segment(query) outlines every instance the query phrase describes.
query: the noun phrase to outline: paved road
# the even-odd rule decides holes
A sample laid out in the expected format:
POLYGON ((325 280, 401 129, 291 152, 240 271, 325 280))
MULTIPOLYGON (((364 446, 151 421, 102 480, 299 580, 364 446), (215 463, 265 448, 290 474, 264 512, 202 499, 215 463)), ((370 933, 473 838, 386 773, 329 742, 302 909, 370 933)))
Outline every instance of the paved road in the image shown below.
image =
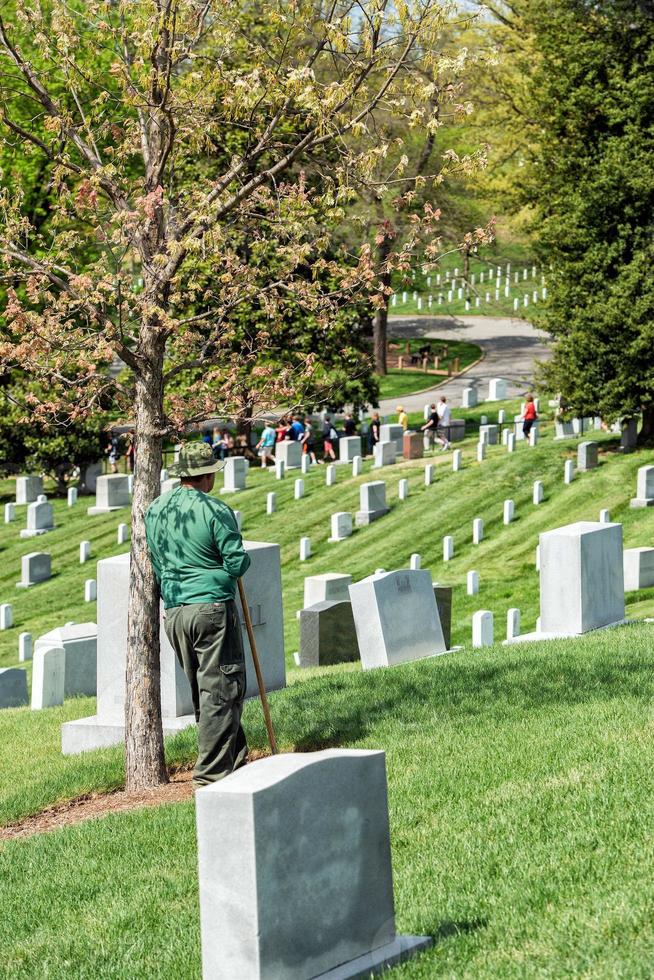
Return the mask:
POLYGON ((548 358, 547 335, 522 319, 475 316, 449 317, 411 317, 391 316, 389 320, 389 334, 395 336, 420 337, 470 341, 482 347, 484 356, 480 363, 458 378, 443 380, 428 392, 381 400, 380 407, 381 414, 393 414, 399 401, 410 411, 421 411, 436 393, 445 393, 455 408, 461 406, 462 390, 473 382, 477 384, 480 401, 487 397, 489 379, 499 377, 506 379, 508 397, 520 397, 532 387, 535 361, 548 358))

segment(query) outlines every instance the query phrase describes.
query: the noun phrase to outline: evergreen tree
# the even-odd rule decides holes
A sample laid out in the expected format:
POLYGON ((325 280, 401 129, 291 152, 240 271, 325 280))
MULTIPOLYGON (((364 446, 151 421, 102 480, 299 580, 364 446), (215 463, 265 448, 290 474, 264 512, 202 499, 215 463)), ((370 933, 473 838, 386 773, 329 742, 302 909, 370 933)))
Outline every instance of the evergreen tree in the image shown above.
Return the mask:
POLYGON ((525 198, 533 207, 538 252, 548 273, 549 302, 538 322, 554 337, 553 360, 543 368, 543 382, 562 395, 569 412, 601 415, 607 421, 632 419, 642 412, 641 442, 654 437, 654 60, 654 10, 650 4, 580 0, 557 0, 546 5, 530 2, 523 6, 521 21, 532 37, 537 59, 523 113, 528 141, 525 198))

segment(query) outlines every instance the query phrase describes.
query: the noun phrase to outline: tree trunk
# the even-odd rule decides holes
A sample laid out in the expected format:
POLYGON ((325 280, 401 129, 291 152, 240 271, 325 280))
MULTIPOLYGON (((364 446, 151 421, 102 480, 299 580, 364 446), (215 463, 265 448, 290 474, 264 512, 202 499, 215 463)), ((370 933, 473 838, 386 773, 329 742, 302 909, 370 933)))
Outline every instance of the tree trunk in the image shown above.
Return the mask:
POLYGON ((654 405, 649 405, 642 408, 642 425, 641 430, 638 436, 638 444, 650 444, 654 442, 654 405))
POLYGON ((242 406, 240 411, 236 419, 236 434, 244 439, 244 453, 247 458, 255 458, 251 446, 252 418, 254 411, 254 404, 250 401, 246 401, 242 406))
POLYGON ((387 333, 388 311, 388 298, 384 297, 384 307, 376 308, 373 320, 373 341, 375 372, 382 376, 387 374, 387 333))
MULTIPOLYGON (((387 332, 389 297, 384 292, 383 299, 383 306, 375 309, 373 320, 373 345, 375 373, 382 376, 387 375, 387 332)), ((383 241, 378 247, 378 261, 382 268, 379 278, 385 289, 391 286, 391 273, 383 270, 384 264, 389 256, 391 248, 391 241, 389 237, 385 237, 383 241)))
POLYGON ((135 395, 135 434, 137 450, 132 505, 132 528, 126 676, 126 789, 132 791, 156 786, 168 781, 164 752, 161 712, 159 625, 159 591, 146 543, 144 517, 150 504, 160 492, 160 472, 162 464, 163 378, 164 341, 154 337, 151 343, 142 343, 149 355, 147 366, 136 378, 135 395))

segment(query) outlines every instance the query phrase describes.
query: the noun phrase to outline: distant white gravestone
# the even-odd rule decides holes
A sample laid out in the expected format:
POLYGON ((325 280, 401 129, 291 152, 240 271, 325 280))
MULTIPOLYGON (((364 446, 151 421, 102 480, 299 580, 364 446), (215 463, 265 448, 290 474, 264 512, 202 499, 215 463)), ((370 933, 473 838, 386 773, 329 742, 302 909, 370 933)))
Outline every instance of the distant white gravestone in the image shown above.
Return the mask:
POLYGON ((304 980, 323 977, 338 980, 366 977, 432 944, 429 937, 397 936, 395 925, 385 760, 383 752, 333 749, 315 753, 278 755, 252 763, 226 779, 198 791, 195 798, 197 828, 203 977, 207 980, 304 980))
POLYGON ((117 474, 111 474, 98 477, 96 488, 96 504, 88 509, 87 513, 92 516, 108 513, 124 507, 130 506, 129 478, 125 475, 117 474))
POLYGON ((437 605, 433 590, 431 574, 428 570, 402 570, 373 575, 349 587, 363 669, 394 665, 447 652, 437 605))
POLYGON ((360 485, 360 509, 356 512, 355 519, 356 526, 364 526, 369 524, 388 513, 389 509, 386 504, 386 485, 384 481, 374 481, 366 483, 360 485))
POLYGON ((56 647, 64 649, 64 684, 63 689, 64 697, 85 696, 95 696, 97 689, 96 679, 97 647, 97 627, 94 622, 80 623, 71 623, 51 631, 38 637, 34 645, 34 658, 40 649, 56 647))
POLYGON ((32 710, 38 710, 62 704, 64 699, 65 655, 64 647, 52 645, 43 645, 34 651, 31 706, 32 710))
POLYGON ((19 476, 16 480, 16 505, 22 505, 29 504, 36 501, 38 497, 43 493, 43 477, 31 475, 33 476, 19 476))
POLYGON ((328 540, 332 544, 346 539, 352 534, 353 524, 352 515, 348 512, 337 512, 331 516, 331 534, 328 540))
POLYGON ((302 446, 298 441, 288 440, 283 440, 275 444, 275 452, 276 460, 283 462, 286 470, 301 467, 302 446))
POLYGON ((28 538, 42 535, 54 529, 53 509, 51 504, 44 498, 29 504, 27 508, 27 528, 20 530, 20 538, 28 538))
POLYGON ((35 552, 22 556, 21 563, 21 581, 17 584, 17 588, 27 588, 42 582, 46 581, 51 578, 51 557, 49 553, 35 552))
POLYGON ((0 709, 16 707, 20 707, 28 704, 27 673, 24 668, 0 668, 0 709))
POLYGON ((362 452, 361 439, 359 436, 351 436, 349 437, 343 437, 339 439, 339 461, 342 463, 351 463, 356 457, 360 457, 362 452))
POLYGON ((389 465, 393 465, 396 461, 397 450, 396 449, 396 443, 390 440, 388 441, 381 441, 376 444, 373 449, 374 463, 374 468, 380 468, 389 465))
POLYGON ((650 507, 654 505, 654 465, 650 465, 639 467, 637 475, 637 490, 636 497, 631 499, 630 504, 632 508, 650 507))
POLYGON ((246 489, 246 484, 249 465, 248 460, 244 457, 228 457, 226 461, 223 473, 224 483, 221 493, 229 493, 238 492, 246 489))

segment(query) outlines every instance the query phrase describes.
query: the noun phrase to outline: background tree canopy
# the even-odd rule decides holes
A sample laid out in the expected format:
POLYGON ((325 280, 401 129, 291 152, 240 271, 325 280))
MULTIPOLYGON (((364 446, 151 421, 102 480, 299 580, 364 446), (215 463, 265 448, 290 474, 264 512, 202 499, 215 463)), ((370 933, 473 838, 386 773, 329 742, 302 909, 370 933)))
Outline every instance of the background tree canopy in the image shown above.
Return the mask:
POLYGON ((654 436, 654 185, 654 9, 651 4, 618 2, 588 3, 581 0, 558 0, 545 6, 531 1, 522 8, 522 27, 527 30, 537 56, 524 115, 530 141, 522 199, 534 209, 533 225, 537 250, 548 272, 549 304, 538 322, 554 337, 554 356, 543 372, 544 383, 561 394, 571 411, 601 415, 607 422, 643 414, 642 439, 654 436))

